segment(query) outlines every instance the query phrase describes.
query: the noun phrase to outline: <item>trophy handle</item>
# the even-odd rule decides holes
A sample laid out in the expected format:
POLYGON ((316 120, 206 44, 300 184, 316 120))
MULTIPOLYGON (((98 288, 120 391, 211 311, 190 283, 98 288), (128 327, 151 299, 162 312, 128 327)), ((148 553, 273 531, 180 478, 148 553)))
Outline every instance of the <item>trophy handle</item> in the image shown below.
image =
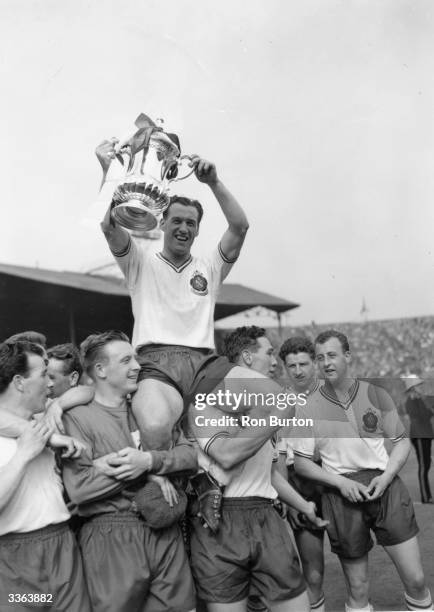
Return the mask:
MULTIPOLYGON (((188 173, 183 176, 179 176, 171 180, 173 181, 170 182, 174 182, 183 180, 187 178, 193 174, 195 170, 195 168, 190 168, 192 169, 189 169, 188 173)), ((183 160, 187 159, 190 161, 192 160, 192 156, 188 155, 182 155, 177 162, 179 167, 183 166, 182 165, 183 160)))

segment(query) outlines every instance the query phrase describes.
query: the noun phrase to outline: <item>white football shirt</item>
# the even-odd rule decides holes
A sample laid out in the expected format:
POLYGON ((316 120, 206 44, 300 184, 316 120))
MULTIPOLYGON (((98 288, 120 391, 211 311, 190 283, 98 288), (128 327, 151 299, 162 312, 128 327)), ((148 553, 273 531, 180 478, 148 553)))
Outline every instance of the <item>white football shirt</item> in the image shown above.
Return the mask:
POLYGON ((385 389, 367 382, 355 380, 349 392, 348 402, 344 403, 338 400, 330 386, 325 385, 309 398, 306 406, 300 410, 300 415, 313 421, 313 426, 304 428, 304 437, 295 440, 294 455, 313 459, 316 451, 320 454, 323 469, 335 474, 355 472, 364 469, 385 469, 388 462, 388 456, 383 439, 388 438, 395 442, 405 436, 405 430, 400 420, 392 399, 385 389))
MULTIPOLYGON (((67 521, 70 517, 62 495, 63 488, 60 476, 56 471, 54 453, 46 447, 40 454, 27 464, 24 474, 15 491, 6 506, 0 513, 0 536, 9 533, 26 532, 43 528, 49 525, 67 521)), ((17 440, 0 436, 0 470, 12 459, 17 449, 17 440)))
POLYGON ((162 344, 214 349, 214 310, 219 287, 228 274, 235 260, 229 261, 221 251, 220 245, 207 257, 190 257, 183 265, 178 268, 160 254, 148 250, 132 237, 123 252, 113 254, 125 277, 131 297, 134 319, 133 346, 152 344, 162 344))

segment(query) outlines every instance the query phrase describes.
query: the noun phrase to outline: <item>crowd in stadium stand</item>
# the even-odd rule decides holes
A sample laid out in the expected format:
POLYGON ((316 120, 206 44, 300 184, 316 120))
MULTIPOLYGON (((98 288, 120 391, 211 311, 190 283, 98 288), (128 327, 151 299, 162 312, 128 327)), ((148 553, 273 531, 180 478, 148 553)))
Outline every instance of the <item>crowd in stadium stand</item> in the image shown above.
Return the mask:
MULTIPOLYGON (((283 327, 280 334, 277 329, 268 330, 270 336, 278 346, 280 341, 292 335, 303 334, 312 338, 325 329, 332 327, 338 329, 347 335, 351 340, 354 374, 363 377, 393 377, 397 378, 410 373, 425 377, 433 377, 434 349, 434 317, 417 317, 390 320, 326 324, 322 325, 313 323, 310 325, 298 327, 283 327)), ((226 332, 222 331, 218 335, 224 336, 226 332)))
MULTIPOLYGON (((279 346, 288 337, 301 334, 313 339, 323 330, 332 327, 341 331, 351 339, 352 367, 354 375, 358 377, 377 379, 378 383, 386 387, 392 395, 398 406, 402 406, 404 386, 401 378, 411 374, 415 374, 425 379, 425 393, 430 396, 434 396, 434 317, 420 317, 373 321, 323 324, 315 324, 297 327, 283 327, 279 333, 278 328, 269 329, 268 334, 274 345, 279 346)), ((228 331, 218 330, 217 346, 228 331)))

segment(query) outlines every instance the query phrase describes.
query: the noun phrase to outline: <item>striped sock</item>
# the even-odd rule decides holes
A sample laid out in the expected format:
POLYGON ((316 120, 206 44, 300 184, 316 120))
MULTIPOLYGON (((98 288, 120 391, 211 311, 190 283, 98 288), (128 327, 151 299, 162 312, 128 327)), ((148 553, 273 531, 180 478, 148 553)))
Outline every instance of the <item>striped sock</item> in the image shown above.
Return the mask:
POLYGON ((417 600, 411 597, 406 593, 404 593, 405 600, 406 604, 408 610, 434 610, 430 591, 427 588, 427 594, 425 598, 421 600, 417 600))
POLYGON ((310 604, 310 609, 311 611, 320 612, 325 612, 325 598, 323 594, 316 602, 310 604))

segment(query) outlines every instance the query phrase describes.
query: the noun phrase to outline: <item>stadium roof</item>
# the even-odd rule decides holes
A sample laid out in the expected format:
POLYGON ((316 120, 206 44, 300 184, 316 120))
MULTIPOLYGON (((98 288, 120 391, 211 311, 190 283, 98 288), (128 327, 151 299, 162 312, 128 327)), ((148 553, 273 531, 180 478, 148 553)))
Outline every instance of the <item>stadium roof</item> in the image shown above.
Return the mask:
MULTIPOLYGON (((115 327, 131 332, 132 318, 128 292, 123 278, 75 272, 50 270, 5 264, 0 264, 0 318, 1 338, 24 329, 38 329, 42 331, 47 327, 47 323, 57 329, 47 333, 51 342, 65 341, 65 330, 61 331, 58 326, 68 324, 70 338, 75 338, 100 328, 102 318, 106 328, 115 327), (62 334, 63 340, 56 339, 62 334)), ((220 319, 257 306, 262 306, 279 313, 295 308, 298 304, 242 285, 226 283, 222 286, 215 309, 215 320, 220 319)))
POLYGON ((114 295, 128 295, 128 291, 122 279, 110 276, 101 276, 76 272, 51 270, 39 268, 35 268, 11 265, 7 264, 0 264, 0 274, 8 275, 43 283, 58 285, 76 289, 114 295))

